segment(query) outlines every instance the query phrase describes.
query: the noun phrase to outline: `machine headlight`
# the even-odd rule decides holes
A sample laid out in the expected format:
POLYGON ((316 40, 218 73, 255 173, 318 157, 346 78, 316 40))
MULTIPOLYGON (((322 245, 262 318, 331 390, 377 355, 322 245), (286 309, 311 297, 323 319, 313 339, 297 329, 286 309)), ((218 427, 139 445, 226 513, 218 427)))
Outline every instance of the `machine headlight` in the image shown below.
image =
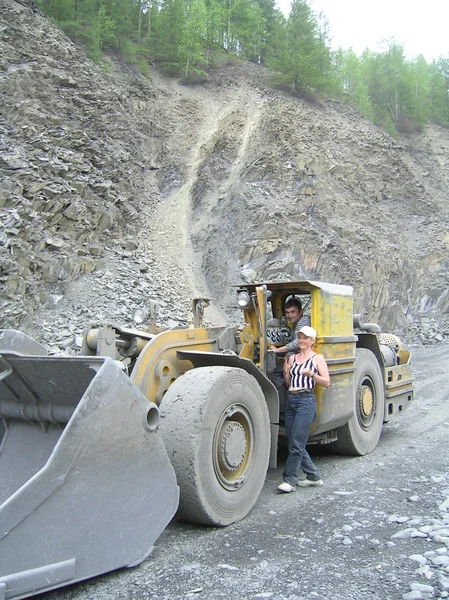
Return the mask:
POLYGON ((251 301, 250 297, 248 293, 244 291, 242 291, 238 293, 237 300, 238 306, 241 308, 245 308, 249 306, 251 301))
POLYGON ((139 325, 147 321, 149 314, 147 310, 140 308, 136 308, 133 314, 133 320, 136 325, 139 325))

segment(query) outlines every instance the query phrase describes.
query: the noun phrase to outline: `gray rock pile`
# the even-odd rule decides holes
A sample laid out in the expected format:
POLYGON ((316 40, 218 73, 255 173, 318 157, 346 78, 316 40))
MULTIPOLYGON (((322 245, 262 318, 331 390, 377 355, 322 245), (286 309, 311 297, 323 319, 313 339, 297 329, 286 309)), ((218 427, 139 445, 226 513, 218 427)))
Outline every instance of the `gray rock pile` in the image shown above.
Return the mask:
POLYGON ((24 320, 25 330, 33 337, 45 345, 52 354, 75 354, 80 350, 82 333, 85 328, 110 323, 116 323, 125 327, 134 327, 132 316, 135 309, 147 307, 150 299, 158 301, 160 308, 158 325, 162 327, 187 326, 191 321, 189 298, 183 297, 168 284, 157 268, 145 257, 140 256, 136 249, 130 250, 134 245, 132 240, 124 241, 122 247, 106 251, 96 270, 90 276, 88 285, 81 279, 68 284, 65 294, 52 293, 45 304, 24 320))
POLYGON ((70 282, 97 269, 108 246, 120 248, 123 240, 137 248, 135 238, 128 239, 136 230, 136 219, 145 216, 145 209, 139 206, 141 174, 153 167, 146 163, 139 148, 139 143, 148 131, 149 123, 141 124, 140 133, 129 122, 133 97, 152 93, 143 77, 127 75, 125 86, 85 59, 81 52, 44 18, 29 11, 14 2, 5 2, 1 9, 9 24, 1 31, 2 53, 0 91, 3 100, 0 124, 0 282, 4 291, 0 304, 2 327, 21 326, 26 316, 65 292, 70 282), (39 53, 44 37, 46 41, 47 52, 39 53))
MULTIPOLYGON (((407 526, 392 535, 392 539, 400 546, 401 540, 408 540, 421 550, 409 555, 408 558, 411 563, 416 565, 415 574, 418 580, 410 582, 410 590, 402 595, 403 600, 423 600, 433 598, 449 598, 449 488, 443 488, 442 493, 444 499, 438 504, 436 516, 421 516, 407 517, 395 515, 390 515, 389 523, 396 523, 407 526)), ((431 480, 435 483, 442 483, 445 478, 432 476, 431 480)), ((419 502, 419 497, 410 497, 411 501, 419 502)))

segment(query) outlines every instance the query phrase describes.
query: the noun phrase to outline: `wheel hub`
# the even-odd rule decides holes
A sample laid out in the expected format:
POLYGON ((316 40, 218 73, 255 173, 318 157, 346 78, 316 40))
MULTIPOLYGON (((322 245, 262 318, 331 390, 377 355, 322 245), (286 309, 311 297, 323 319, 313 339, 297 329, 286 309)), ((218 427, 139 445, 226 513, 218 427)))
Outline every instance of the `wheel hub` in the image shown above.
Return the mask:
POLYGON ((374 400, 372 390, 367 386, 365 385, 361 387, 360 394, 360 409, 361 413, 364 418, 368 417, 372 414, 374 405, 374 400))
POLYGON ((236 421, 230 421, 225 423, 222 431, 220 449, 220 466, 228 471, 236 471, 241 465, 246 454, 247 446, 245 431, 242 425, 236 421))

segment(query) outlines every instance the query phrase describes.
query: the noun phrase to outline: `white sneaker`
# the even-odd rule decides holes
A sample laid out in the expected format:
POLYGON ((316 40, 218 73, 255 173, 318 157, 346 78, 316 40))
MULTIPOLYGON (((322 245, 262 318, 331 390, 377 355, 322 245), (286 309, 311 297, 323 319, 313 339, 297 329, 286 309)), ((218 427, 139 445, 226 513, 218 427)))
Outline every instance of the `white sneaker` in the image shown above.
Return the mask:
POLYGON ((323 486, 323 480, 321 479, 317 480, 303 479, 304 480, 299 480, 296 485, 299 487, 319 487, 323 486))
POLYGON ((277 490, 282 492, 289 493, 294 491, 295 489, 295 487, 286 482, 282 482, 277 488, 277 490))

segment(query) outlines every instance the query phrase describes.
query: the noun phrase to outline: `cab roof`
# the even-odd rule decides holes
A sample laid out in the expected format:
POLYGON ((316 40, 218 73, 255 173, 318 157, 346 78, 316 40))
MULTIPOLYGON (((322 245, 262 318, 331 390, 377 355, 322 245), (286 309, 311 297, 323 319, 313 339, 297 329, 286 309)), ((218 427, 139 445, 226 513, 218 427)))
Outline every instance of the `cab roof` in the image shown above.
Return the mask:
POLYGON ((353 296, 353 290, 352 286, 323 282, 306 280, 304 281, 273 281, 248 284, 244 283, 232 286, 241 289, 245 289, 250 293, 255 292, 256 288, 265 285, 267 289, 276 292, 289 291, 291 290, 297 293, 309 293, 314 289, 320 289, 325 292, 330 294, 342 296, 353 296))

